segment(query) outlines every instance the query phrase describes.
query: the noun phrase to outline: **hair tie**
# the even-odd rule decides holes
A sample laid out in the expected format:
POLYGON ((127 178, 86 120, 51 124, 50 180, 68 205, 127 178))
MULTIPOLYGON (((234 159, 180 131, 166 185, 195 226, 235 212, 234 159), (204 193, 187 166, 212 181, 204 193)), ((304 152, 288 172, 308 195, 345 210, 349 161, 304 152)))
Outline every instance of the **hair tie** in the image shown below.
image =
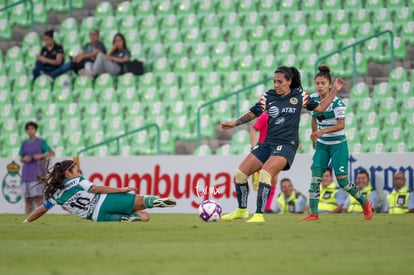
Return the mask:
POLYGON ((66 171, 71 169, 76 163, 73 161, 67 168, 62 171, 61 170, 61 174, 64 174, 66 171))

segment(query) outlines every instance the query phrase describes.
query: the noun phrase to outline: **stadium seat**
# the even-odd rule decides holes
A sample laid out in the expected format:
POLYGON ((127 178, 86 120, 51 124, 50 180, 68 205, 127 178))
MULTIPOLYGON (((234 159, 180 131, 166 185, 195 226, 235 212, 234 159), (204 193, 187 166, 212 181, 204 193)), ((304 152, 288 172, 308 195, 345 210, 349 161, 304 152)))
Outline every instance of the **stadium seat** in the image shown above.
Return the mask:
POLYGON ((389 87, 392 89, 398 90, 397 86, 398 87, 401 83, 401 82, 405 82, 408 81, 408 74, 405 68, 403 67, 398 67, 393 70, 390 73, 388 81, 389 83, 389 87))
POLYGON ((120 3, 119 3, 116 8, 116 16, 119 21, 119 23, 121 19, 126 17, 129 16, 135 16, 135 9, 131 3, 131 1, 124 1, 120 3))
MULTIPOLYGON (((96 18, 92 16, 88 17, 83 18, 81 24, 79 27, 79 31, 81 35, 85 35, 87 38, 87 36, 92 29, 98 29, 99 25, 99 24, 98 20, 94 19, 96 18)), ((70 31, 74 29, 73 23, 74 25, 74 22, 70 23, 71 21, 69 18, 69 23, 66 23, 65 30, 66 32, 66 28, 70 27, 70 31)))
POLYGON ((49 103, 48 105, 44 106, 43 105, 41 110, 42 118, 43 119, 52 118, 56 118, 60 119, 61 117, 61 113, 60 106, 62 106, 55 103, 49 103))
POLYGON ((20 3, 12 8, 10 12, 10 16, 9 21, 10 19, 10 24, 19 26, 20 27, 29 27, 30 23, 28 19, 29 9, 25 8, 29 5, 26 3, 20 3))
POLYGON ((393 96, 392 91, 389 87, 388 82, 382 82, 380 83, 375 85, 373 89, 373 97, 381 97, 383 98, 387 97, 391 97, 393 96))
POLYGON ((6 52, 4 63, 6 69, 10 69, 15 66, 16 62, 22 62, 23 60, 23 52, 21 48, 17 46, 12 46, 14 47, 9 48, 6 52))
MULTIPOLYGON (((62 127, 66 127, 66 125, 62 125, 62 121, 58 118, 54 117, 43 117, 39 126, 44 129, 47 129, 47 133, 45 130, 42 131, 44 135, 52 136, 53 135, 59 136, 59 140, 63 143, 63 139, 61 135, 62 129, 62 127)), ((48 140, 47 141, 52 143, 48 145, 58 145, 57 142, 53 142, 48 140)), ((58 138, 53 139, 56 141, 58 138)))
POLYGON ((68 5, 66 5, 65 0, 47 0, 46 2, 45 0, 46 7, 49 12, 53 12, 53 11, 61 13, 69 11, 68 10, 68 5))
POLYGON ((379 114, 380 113, 383 113, 394 112, 398 110, 398 102, 392 97, 380 97, 378 98, 374 97, 374 104, 377 105, 379 114))
POLYGON ((1 12, 0 15, 0 39, 10 40, 12 37, 12 22, 9 20, 7 12, 1 12))
POLYGON ((16 112, 16 116, 18 120, 19 125, 24 123, 28 121, 37 121, 38 119, 37 114, 37 110, 35 106, 31 104, 25 103, 18 103, 13 105, 13 108, 16 112))
POLYGON ((402 117, 398 112, 394 111, 395 112, 386 113, 382 116, 384 120, 384 129, 395 128, 397 127, 402 128, 403 126, 402 121, 402 117))
POLYGON ((206 144, 202 145, 201 145, 196 148, 193 154, 196 156, 206 156, 211 155, 213 154, 211 148, 206 144))
POLYGON ((360 122, 361 120, 361 130, 366 130, 371 127, 380 128, 380 118, 375 111, 371 110, 373 111, 359 111, 357 114, 357 118, 360 122))
POLYGON ((59 104, 58 106, 62 111, 62 118, 67 119, 74 117, 80 117, 80 108, 78 104, 79 103, 73 102, 68 104, 66 103, 59 104))
MULTIPOLYGON (((100 22, 100 27, 99 29, 102 34, 108 33, 112 31, 118 32, 119 30, 118 23, 116 17, 112 15, 108 15, 100 19, 101 23, 100 22)), ((102 36, 101 39, 105 40, 105 35, 102 36)), ((112 39, 112 35, 108 38, 112 39)), ((107 45, 106 43, 105 45, 107 45)))
POLYGON ((97 19, 99 21, 109 16, 113 16, 114 14, 113 8, 111 3, 108 1, 104 1, 106 2, 102 2, 97 5, 95 11, 95 19, 97 19))
POLYGON ((227 156, 231 155, 231 145, 229 144, 225 144, 221 146, 216 150, 215 155, 223 156, 227 156))
POLYGON ((44 24, 46 24, 48 19, 48 14, 47 10, 45 6, 42 2, 36 2, 38 3, 33 3, 33 16, 34 22, 44 24))

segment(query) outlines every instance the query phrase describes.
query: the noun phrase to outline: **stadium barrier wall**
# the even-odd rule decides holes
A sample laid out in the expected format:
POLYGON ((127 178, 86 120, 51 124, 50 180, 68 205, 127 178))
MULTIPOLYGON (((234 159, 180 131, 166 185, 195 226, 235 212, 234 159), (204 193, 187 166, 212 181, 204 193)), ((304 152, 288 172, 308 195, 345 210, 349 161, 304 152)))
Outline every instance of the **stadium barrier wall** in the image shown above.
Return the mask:
MULTIPOLYGON (((149 156, 147 157, 83 157, 79 160, 83 175, 98 185, 104 185, 116 187, 135 186, 139 194, 154 194, 165 197, 174 197, 177 201, 177 207, 169 209, 151 209, 150 212, 175 213, 196 213, 199 203, 206 199, 215 199, 222 205, 224 212, 231 211, 237 206, 233 184, 233 173, 244 156, 207 156, 203 157, 191 156, 149 156)), ((370 174, 372 184, 379 190, 386 192, 392 189, 392 177, 396 170, 402 170, 406 173, 407 183, 413 189, 414 174, 413 169, 414 153, 391 153, 387 154, 361 154, 349 156, 349 172, 353 181, 358 169, 366 169, 370 174)), ((23 213, 23 201, 20 196, 20 174, 9 173, 6 167, 14 160, 17 164, 19 159, 5 158, 0 158, 0 172, 3 177, 2 186, 2 195, 0 195, 0 213, 23 213)), ((291 178, 296 189, 303 193, 307 196, 307 192, 310 176, 311 155, 298 155, 291 169, 280 173, 279 180, 285 177, 291 178)), ((249 196, 249 208, 252 213, 255 209, 255 202, 256 192, 250 188, 251 192, 249 196)), ((50 211, 54 213, 66 213, 57 205, 50 211)))

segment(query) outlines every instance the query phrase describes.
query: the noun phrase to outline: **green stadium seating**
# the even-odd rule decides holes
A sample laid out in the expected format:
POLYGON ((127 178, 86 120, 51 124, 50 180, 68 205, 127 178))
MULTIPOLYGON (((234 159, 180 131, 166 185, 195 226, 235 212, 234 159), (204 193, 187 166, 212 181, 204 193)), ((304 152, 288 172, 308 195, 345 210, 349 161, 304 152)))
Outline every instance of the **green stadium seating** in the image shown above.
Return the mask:
POLYGON ((377 116, 377 113, 373 111, 364 111, 360 110, 357 114, 357 118, 360 122, 361 120, 361 130, 365 131, 369 129, 370 128, 380 128, 380 118, 378 114, 377 116))
POLYGON ((195 149, 193 154, 196 156, 205 156, 212 155, 213 153, 210 147, 206 144, 198 146, 196 149, 195 149))
POLYGON ((54 103, 50 103, 47 105, 42 107, 41 109, 42 119, 55 118, 56 118, 60 119, 61 115, 60 109, 58 104, 54 103))
POLYGON ((381 82, 381 83, 374 85, 373 92, 373 97, 380 97, 384 98, 387 97, 391 97, 393 96, 392 91, 393 90, 389 87, 388 82, 381 82))
POLYGON ((46 24, 48 19, 48 15, 47 10, 45 6, 42 2, 38 2, 40 3, 33 3, 34 7, 33 8, 33 16, 34 22, 39 23, 46 24))
POLYGON ((109 16, 113 16, 114 14, 113 8, 111 3, 108 1, 104 1, 96 6, 95 13, 95 18, 99 21, 109 16))
POLYGON ((13 104, 13 108, 16 112, 16 116, 18 120, 18 123, 24 123, 27 121, 37 121, 37 113, 36 109, 33 104, 27 103, 16 103, 18 104, 13 104))
POLYGON ((257 27, 261 26, 263 27, 262 23, 263 19, 259 13, 254 11, 255 12, 250 12, 242 13, 242 17, 243 25, 248 26, 253 26, 257 27))
POLYGON ((177 14, 192 14, 196 13, 196 10, 199 4, 195 1, 187 0, 183 0, 185 1, 180 1, 180 4, 177 4, 176 11, 177 14))
POLYGON ((131 1, 124 1, 120 3, 119 3, 116 8, 116 15, 119 22, 124 18, 128 16, 135 16, 135 11, 131 1))
POLYGON ((398 106, 397 101, 393 97, 377 98, 374 97, 374 101, 375 103, 378 107, 378 112, 380 113, 384 113, 393 112, 398 110, 398 106))
POLYGON ((54 146, 58 145, 57 141, 59 136, 59 141, 63 143, 63 139, 61 133, 63 128, 67 127, 66 126, 59 118, 53 117, 47 117, 43 118, 42 117, 41 123, 39 128, 43 128, 45 130, 42 131, 44 135, 46 134, 52 136, 56 135, 57 137, 53 140, 47 139, 49 145, 54 146))
POLYGON ((223 156, 227 156, 231 155, 231 145, 229 144, 225 144, 221 146, 216 150, 215 155, 223 156))
POLYGON ((1 12, 0 15, 0 39, 10 40, 12 37, 12 23, 9 19, 8 14, 7 12, 1 12))
MULTIPOLYGON (((16 25, 20 27, 29 27, 30 23, 28 19, 29 19, 29 10, 25 7, 28 7, 29 3, 20 3, 12 8, 10 11, 10 16, 9 20, 11 25, 16 25)), ((17 0, 12 2, 14 3, 18 2, 17 0)))
POLYGON ((398 127, 399 128, 403 128, 402 117, 398 112, 394 111, 383 115, 384 123, 384 129, 394 128, 398 127))
POLYGON ((49 12, 61 12, 59 13, 67 12, 68 10, 68 5, 66 5, 65 0, 47 0, 46 2, 45 0, 46 7, 49 12))

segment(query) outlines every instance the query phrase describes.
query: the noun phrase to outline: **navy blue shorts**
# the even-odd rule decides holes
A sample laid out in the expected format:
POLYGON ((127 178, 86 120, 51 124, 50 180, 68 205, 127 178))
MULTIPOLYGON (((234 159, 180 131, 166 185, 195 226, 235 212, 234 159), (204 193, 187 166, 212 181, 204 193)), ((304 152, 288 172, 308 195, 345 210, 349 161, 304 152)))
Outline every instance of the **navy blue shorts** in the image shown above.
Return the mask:
POLYGON ((284 157, 287 161, 288 162, 286 166, 285 166, 283 170, 289 170, 291 166, 292 165, 296 154, 297 148, 293 146, 290 144, 286 144, 272 145, 264 143, 259 143, 259 144, 255 146, 251 152, 254 156, 255 156, 263 163, 264 163, 268 160, 270 156, 279 156, 284 157))

